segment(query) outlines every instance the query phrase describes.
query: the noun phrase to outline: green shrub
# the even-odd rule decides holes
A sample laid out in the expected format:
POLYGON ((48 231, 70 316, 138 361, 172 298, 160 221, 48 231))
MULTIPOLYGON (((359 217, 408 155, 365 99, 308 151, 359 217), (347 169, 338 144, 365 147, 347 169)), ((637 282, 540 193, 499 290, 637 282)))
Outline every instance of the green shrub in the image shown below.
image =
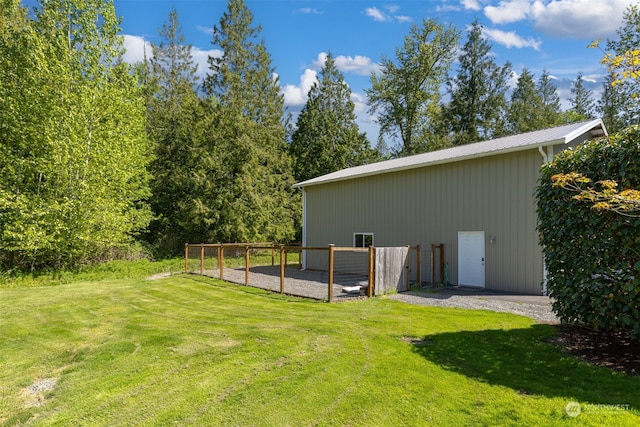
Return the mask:
POLYGON ((553 186, 552 177, 558 174, 580 173, 595 183, 604 180, 615 180, 621 188, 640 188, 640 128, 634 127, 615 135, 586 143, 574 150, 569 150, 559 153, 553 162, 543 166, 536 194, 537 198, 538 229, 541 243, 544 249, 548 276, 547 288, 552 298, 554 311, 564 321, 571 323, 580 323, 598 330, 627 332, 633 339, 640 340, 640 218, 638 214, 624 215, 610 211, 593 209, 592 204, 574 198, 575 194, 559 186, 553 186))

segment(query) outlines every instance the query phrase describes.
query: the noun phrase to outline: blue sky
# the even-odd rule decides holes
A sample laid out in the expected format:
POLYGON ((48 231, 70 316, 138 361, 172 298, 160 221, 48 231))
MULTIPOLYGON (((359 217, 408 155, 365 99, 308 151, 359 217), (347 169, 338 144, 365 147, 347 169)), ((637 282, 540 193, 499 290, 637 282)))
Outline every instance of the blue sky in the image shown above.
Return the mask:
MULTIPOLYGON (((254 26, 262 26, 261 35, 272 58, 272 64, 279 77, 288 110, 294 113, 301 109, 325 54, 330 50, 352 91, 361 129, 367 132, 372 143, 377 137, 375 118, 368 115, 364 90, 369 87, 369 74, 379 71, 378 64, 382 56, 394 59, 396 49, 400 47, 412 24, 421 24, 423 19, 434 18, 445 24, 451 23, 464 32, 460 43, 466 40, 465 28, 476 19, 483 25, 497 63, 501 65, 509 60, 513 65, 513 82, 526 66, 537 78, 545 68, 554 79, 565 108, 570 94, 571 81, 581 72, 597 99, 602 89, 602 79, 606 71, 600 63, 602 51, 586 48, 596 38, 616 38, 615 32, 622 24, 623 11, 638 0, 405 0, 387 1, 365 0, 245 0, 254 17, 254 26)), ((211 43, 211 28, 218 23, 227 6, 227 0, 115 0, 116 13, 123 18, 122 26, 128 62, 141 61, 145 42, 159 43, 158 29, 168 20, 169 11, 175 5, 187 44, 193 45, 193 58, 199 65, 201 75, 206 74, 206 56, 221 54, 211 43)))

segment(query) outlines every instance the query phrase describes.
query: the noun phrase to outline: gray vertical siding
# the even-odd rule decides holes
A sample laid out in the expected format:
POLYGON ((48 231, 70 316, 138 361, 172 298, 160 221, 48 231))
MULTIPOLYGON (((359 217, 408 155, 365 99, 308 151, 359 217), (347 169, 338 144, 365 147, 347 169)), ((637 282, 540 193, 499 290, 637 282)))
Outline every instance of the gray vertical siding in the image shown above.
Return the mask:
MULTIPOLYGON (((450 283, 457 284, 457 231, 484 231, 486 238, 486 288, 534 294, 540 294, 543 268, 541 249, 538 244, 534 194, 542 158, 537 150, 524 151, 455 162, 306 187, 306 229, 308 246, 324 246, 332 243, 338 246, 352 246, 353 232, 374 232, 376 246, 392 246, 445 244, 445 259, 448 263, 450 283), (490 236, 496 236, 495 244, 489 243, 490 236)), ((308 257, 309 268, 314 268, 314 257, 308 257)))

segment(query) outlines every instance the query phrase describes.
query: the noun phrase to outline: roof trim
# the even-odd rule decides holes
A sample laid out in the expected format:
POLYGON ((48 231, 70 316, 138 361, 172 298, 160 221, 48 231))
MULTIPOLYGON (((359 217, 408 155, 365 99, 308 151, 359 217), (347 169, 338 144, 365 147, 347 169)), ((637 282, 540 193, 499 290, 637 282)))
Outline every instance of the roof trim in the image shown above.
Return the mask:
POLYGON ((589 121, 560 126, 501 138, 464 145, 436 151, 349 168, 334 172, 302 182, 294 184, 292 188, 300 188, 365 177, 461 161, 490 156, 570 143, 586 133, 590 133, 592 137, 606 136, 607 132, 601 118, 589 121))

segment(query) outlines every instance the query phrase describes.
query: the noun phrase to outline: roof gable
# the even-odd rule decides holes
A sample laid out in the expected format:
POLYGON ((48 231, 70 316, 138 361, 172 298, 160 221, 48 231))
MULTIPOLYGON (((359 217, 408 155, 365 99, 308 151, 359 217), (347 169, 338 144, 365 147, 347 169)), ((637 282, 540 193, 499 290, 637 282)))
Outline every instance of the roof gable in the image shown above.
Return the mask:
POLYGON ((599 119, 571 124, 515 135, 469 144, 436 151, 344 169, 328 174, 295 184, 293 188, 299 188, 362 177, 400 171, 410 169, 465 160, 475 158, 562 144, 568 144, 587 133, 594 137, 608 135, 601 119, 599 119))

